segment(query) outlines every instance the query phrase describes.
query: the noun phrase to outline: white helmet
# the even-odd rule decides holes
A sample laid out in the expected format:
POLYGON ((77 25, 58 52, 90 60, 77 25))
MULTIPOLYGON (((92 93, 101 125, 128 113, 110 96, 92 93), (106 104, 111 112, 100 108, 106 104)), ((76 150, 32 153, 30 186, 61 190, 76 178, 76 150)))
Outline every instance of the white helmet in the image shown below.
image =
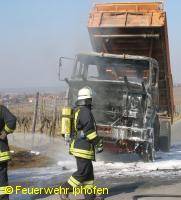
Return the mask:
POLYGON ((86 86, 87 87, 84 87, 78 91, 78 100, 81 100, 88 99, 92 98, 92 89, 91 88, 86 86))

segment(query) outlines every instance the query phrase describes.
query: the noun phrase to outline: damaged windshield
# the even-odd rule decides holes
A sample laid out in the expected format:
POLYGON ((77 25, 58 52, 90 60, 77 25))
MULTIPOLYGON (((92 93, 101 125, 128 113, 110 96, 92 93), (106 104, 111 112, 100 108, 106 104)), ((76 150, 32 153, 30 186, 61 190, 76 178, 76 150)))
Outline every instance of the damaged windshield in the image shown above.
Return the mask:
POLYGON ((140 60, 126 59, 105 57, 91 56, 81 56, 77 61, 73 76, 71 77, 74 79, 78 79, 83 78, 89 80, 108 80, 125 81, 125 78, 130 82, 138 83, 147 82, 149 78, 149 62, 145 60, 140 60))

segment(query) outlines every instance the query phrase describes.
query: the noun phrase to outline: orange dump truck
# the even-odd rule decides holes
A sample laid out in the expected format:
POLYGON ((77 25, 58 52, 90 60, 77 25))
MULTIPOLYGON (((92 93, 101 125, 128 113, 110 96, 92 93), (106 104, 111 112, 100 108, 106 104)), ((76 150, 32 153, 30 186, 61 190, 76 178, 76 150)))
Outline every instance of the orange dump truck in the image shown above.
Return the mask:
POLYGON ((172 89, 173 87, 171 70, 168 38, 167 25, 166 13, 163 9, 162 3, 111 3, 109 4, 96 4, 91 13, 88 24, 88 28, 91 40, 92 48, 93 46, 94 51, 115 54, 128 54, 133 55, 146 56, 151 57, 157 60, 159 65, 159 106, 160 110, 164 116, 169 117, 173 122, 174 106, 173 93, 172 89))
POLYGON ((105 145, 110 149, 122 152, 137 152, 145 161, 154 160, 155 151, 161 150, 164 151, 170 151, 171 123, 173 122, 174 106, 172 77, 170 63, 166 14, 161 3, 153 3, 110 3, 96 4, 92 10, 89 17, 88 26, 91 42, 94 52, 90 53, 81 53, 76 56, 75 60, 74 69, 70 80, 66 79, 69 85, 68 100, 68 104, 71 105, 75 102, 77 93, 80 88, 86 85, 92 88, 94 96, 93 101, 93 110, 96 120, 98 133, 104 138, 105 145))

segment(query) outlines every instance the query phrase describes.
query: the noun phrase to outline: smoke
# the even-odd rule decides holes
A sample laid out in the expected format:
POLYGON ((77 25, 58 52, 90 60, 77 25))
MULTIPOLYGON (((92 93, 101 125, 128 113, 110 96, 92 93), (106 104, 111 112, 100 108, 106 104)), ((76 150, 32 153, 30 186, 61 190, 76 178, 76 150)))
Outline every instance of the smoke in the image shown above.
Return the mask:
POLYGON ((13 133, 15 134, 11 135, 8 136, 9 142, 10 145, 19 147, 27 150, 32 151, 36 154, 40 153, 41 154, 46 156, 54 160, 54 164, 58 164, 63 167, 64 166, 69 168, 74 163, 74 159, 71 155, 70 157, 68 147, 67 145, 66 147, 62 137, 53 138, 47 135, 43 134, 35 133, 37 134, 25 133, 26 134, 20 133, 13 133))

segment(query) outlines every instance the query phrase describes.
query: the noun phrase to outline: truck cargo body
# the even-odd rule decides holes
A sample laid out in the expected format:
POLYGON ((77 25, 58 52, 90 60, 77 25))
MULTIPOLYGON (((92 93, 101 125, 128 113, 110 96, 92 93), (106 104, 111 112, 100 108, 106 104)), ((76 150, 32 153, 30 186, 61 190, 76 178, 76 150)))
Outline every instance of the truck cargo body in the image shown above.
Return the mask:
POLYGON ((126 54, 133 55, 146 56, 154 58, 158 61, 159 67, 159 109, 160 115, 170 118, 173 123, 174 106, 173 93, 173 87, 170 60, 168 39, 167 26, 166 14, 161 3, 109 3, 107 4, 96 4, 91 13, 89 18, 88 27, 89 32, 93 49, 97 52, 102 52, 114 54, 126 54))

